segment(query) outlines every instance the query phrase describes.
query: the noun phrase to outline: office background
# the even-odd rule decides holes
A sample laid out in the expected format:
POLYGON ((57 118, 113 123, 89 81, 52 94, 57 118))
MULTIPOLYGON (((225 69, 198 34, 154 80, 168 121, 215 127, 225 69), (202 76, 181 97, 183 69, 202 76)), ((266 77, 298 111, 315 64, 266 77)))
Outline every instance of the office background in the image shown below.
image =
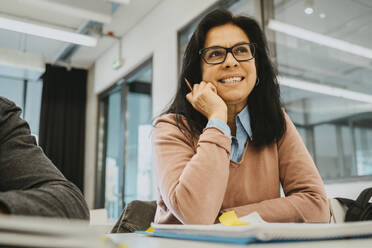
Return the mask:
POLYGON ((134 199, 150 200, 156 197, 155 178, 152 168, 150 136, 152 120, 166 107, 176 90, 177 77, 184 49, 198 21, 206 13, 214 8, 223 7, 230 9, 233 13, 254 16, 266 33, 271 51, 271 57, 278 69, 283 101, 287 112, 295 124, 315 162, 325 183, 328 196, 356 197, 361 189, 372 186, 372 75, 372 27, 372 2, 368 0, 202 0, 141 0, 104 2, 100 0, 82 1, 78 4, 66 1, 64 6, 57 5, 46 14, 41 10, 46 7, 42 0, 29 0, 15 1, 5 0, 0 3, 1 14, 23 16, 25 20, 36 19, 40 22, 73 28, 77 32, 95 37, 99 40, 96 47, 79 46, 66 42, 50 40, 0 29, 0 94, 14 101, 25 110, 23 116, 30 124, 32 133, 38 138, 40 133, 40 121, 45 63, 64 67, 67 73, 72 72, 71 67, 86 70, 86 93, 84 143, 84 162, 77 163, 84 171, 80 179, 86 200, 91 208, 106 208, 111 219, 117 218, 124 205, 134 199), (78 10, 83 10, 82 6, 90 12, 90 16, 84 11, 78 16, 70 16, 78 10), (65 11, 63 15, 51 14, 65 11))

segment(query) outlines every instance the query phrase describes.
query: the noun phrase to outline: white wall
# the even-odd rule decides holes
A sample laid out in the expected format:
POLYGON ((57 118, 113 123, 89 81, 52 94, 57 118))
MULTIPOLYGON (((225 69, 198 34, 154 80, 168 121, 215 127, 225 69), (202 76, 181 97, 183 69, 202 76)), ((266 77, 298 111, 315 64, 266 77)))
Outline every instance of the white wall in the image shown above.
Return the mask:
POLYGON ((326 184, 325 187, 328 198, 341 197, 352 199, 356 199, 359 194, 364 189, 370 187, 372 187, 372 182, 370 181, 361 181, 359 182, 340 183, 330 184, 326 184))
POLYGON ((94 66, 89 69, 87 83, 87 102, 86 113, 85 136, 85 157, 84 180, 84 195, 89 207, 89 208, 93 208, 94 201, 95 183, 95 170, 96 162, 95 164, 96 157, 95 153, 96 145, 97 121, 97 96, 94 91, 94 77, 95 73, 94 66))

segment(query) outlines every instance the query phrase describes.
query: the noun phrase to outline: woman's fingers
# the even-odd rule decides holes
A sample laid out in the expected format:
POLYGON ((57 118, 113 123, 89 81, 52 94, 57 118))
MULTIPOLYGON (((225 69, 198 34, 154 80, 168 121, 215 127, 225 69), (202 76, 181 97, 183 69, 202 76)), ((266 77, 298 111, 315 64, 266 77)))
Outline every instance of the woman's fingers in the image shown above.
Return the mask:
POLYGON ((200 84, 194 84, 193 87, 193 92, 197 92, 199 90, 200 84))
POLYGON ((193 106, 193 96, 191 91, 190 94, 189 92, 186 96, 186 98, 193 106))
POLYGON ((227 109, 225 102, 218 96, 216 87, 211 83, 206 82, 202 81, 198 84, 193 84, 193 91, 186 94, 186 98, 189 103, 198 111, 206 117, 208 118, 215 117, 225 121, 226 117, 227 109))
POLYGON ((215 87, 216 86, 211 83, 207 83, 207 85, 206 86, 210 88, 213 92, 217 94, 217 88, 215 87))
POLYGON ((211 87, 207 85, 211 85, 214 86, 212 85, 214 84, 210 83, 203 81, 202 81, 198 84, 194 84, 193 87, 193 91, 194 93, 201 92, 202 92, 204 88, 208 86, 209 89, 211 87))

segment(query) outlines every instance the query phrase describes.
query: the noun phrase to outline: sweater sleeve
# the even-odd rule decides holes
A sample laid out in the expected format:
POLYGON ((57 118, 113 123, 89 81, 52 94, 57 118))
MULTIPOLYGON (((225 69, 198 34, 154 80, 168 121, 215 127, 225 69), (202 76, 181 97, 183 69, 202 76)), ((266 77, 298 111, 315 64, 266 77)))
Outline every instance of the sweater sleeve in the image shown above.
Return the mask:
POLYGON ((280 179, 285 195, 285 197, 275 199, 267 200, 261 202, 224 210, 223 211, 235 210, 238 216, 244 216, 256 210, 262 216, 264 220, 271 222, 329 222, 330 216, 329 207, 322 180, 314 163, 294 125, 285 113, 286 127, 286 131, 281 140, 277 143, 278 151, 279 169, 280 179))
POLYGON ((222 131, 214 127, 205 128, 197 141, 196 151, 194 145, 184 135, 178 128, 173 120, 168 116, 159 118, 153 131, 153 141, 155 165, 159 190, 166 206, 179 221, 184 224, 214 224, 221 207, 226 189, 229 175, 229 166, 231 143, 231 139, 225 135, 222 131))
POLYGON ((89 215, 88 209, 81 193, 77 187, 66 179, 45 155, 41 149, 36 144, 35 139, 30 133, 29 127, 27 123, 19 117, 21 110, 11 102, 3 98, 0 98, 0 204, 2 210, 10 214, 71 218, 88 219, 89 215))

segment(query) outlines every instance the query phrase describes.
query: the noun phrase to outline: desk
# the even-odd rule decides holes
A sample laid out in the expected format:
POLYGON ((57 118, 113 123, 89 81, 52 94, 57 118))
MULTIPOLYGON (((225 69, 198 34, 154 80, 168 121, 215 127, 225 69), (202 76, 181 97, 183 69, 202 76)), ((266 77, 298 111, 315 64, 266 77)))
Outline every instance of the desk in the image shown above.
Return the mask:
POLYGON ((340 248, 372 248, 372 238, 366 239, 333 240, 329 241, 296 242, 288 243, 255 244, 243 245, 220 243, 204 242, 169 239, 164 238, 150 237, 145 235, 141 235, 133 233, 128 233, 124 234, 107 234, 115 243, 119 244, 123 244, 128 246, 128 248, 161 248, 217 248, 221 247, 246 248, 293 248, 340 248))

